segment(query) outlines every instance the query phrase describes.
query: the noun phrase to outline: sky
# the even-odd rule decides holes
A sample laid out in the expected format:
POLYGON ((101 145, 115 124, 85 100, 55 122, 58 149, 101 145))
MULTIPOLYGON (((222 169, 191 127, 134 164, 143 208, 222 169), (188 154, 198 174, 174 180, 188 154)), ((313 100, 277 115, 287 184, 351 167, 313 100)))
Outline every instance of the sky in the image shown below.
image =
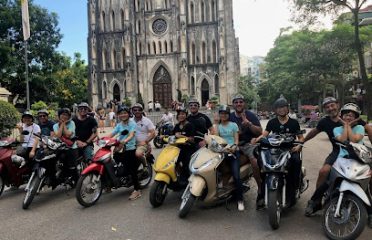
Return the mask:
MULTIPOLYGON (((234 6, 234 20, 236 35, 239 39, 240 54, 247 56, 265 56, 273 45, 274 41, 280 32, 280 28, 291 26, 295 26, 290 20, 291 15, 289 7, 288 0, 233 0, 234 6)), ((74 52, 81 52, 83 59, 87 59, 87 32, 88 28, 87 19, 87 0, 34 0, 35 3, 49 10, 58 14, 59 18, 59 25, 61 32, 64 36, 58 50, 62 51, 72 57, 74 52)), ((331 27, 331 18, 325 18, 323 21, 325 29, 331 27)), ((367 3, 372 4, 372 0, 368 0, 367 3)))

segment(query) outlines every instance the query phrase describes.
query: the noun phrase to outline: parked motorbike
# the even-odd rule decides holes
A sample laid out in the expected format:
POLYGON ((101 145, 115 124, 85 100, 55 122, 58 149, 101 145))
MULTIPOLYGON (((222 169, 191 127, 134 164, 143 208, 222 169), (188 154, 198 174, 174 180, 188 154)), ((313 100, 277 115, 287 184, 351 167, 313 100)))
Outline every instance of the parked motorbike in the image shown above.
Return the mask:
MULTIPOLYGON (((56 188, 59 185, 69 186, 73 187, 75 184, 69 171, 62 160, 62 157, 65 152, 71 148, 65 143, 58 138, 54 137, 46 136, 41 136, 34 134, 35 136, 39 137, 40 141, 40 146, 36 153, 34 158, 32 161, 33 166, 32 169, 32 174, 29 180, 25 189, 26 193, 22 205, 23 209, 27 209, 32 202, 36 194, 45 186, 52 187, 52 189, 56 188)), ((79 169, 82 169, 82 163, 77 162, 78 166, 76 170, 79 175, 79 169)))
POLYGON ((163 204, 164 201, 167 194, 167 189, 170 189, 174 191, 179 191, 185 188, 179 181, 179 164, 176 164, 179 156, 180 150, 179 146, 183 145, 188 144, 186 137, 177 138, 174 136, 166 136, 161 140, 168 144, 160 153, 154 164, 154 170, 156 174, 154 178, 154 182, 151 187, 149 199, 152 206, 154 207, 158 207, 163 204))
MULTIPOLYGON (((191 174, 188 184, 182 196, 182 201, 179 210, 179 217, 183 218, 187 216, 195 202, 200 199, 203 203, 211 205, 225 201, 231 198, 235 187, 231 173, 226 173, 230 176, 228 179, 226 184, 222 184, 224 176, 222 167, 225 159, 232 154, 228 151, 232 148, 223 138, 213 135, 205 135, 206 147, 202 147, 192 155, 189 166, 191 174)), ((249 191, 249 186, 248 182, 253 173, 251 165, 248 161, 244 162, 241 161, 240 170, 240 175, 243 185, 243 192, 249 191)))
POLYGON ((27 182, 31 174, 31 170, 28 165, 20 167, 20 164, 16 160, 21 157, 15 155, 15 148, 21 144, 13 139, 6 138, 1 140, 0 141, 0 196, 3 192, 5 186, 9 187, 12 186, 17 188, 27 182))
MULTIPOLYGON (((96 142, 99 148, 93 157, 92 161, 86 169, 84 169, 78 181, 76 188, 76 197, 78 202, 85 207, 89 207, 95 204, 99 199, 104 188, 119 188, 123 187, 130 188, 133 184, 130 175, 126 174, 122 163, 116 163, 112 155, 111 148, 119 145, 121 143, 114 138, 104 137, 96 142)), ((140 188, 142 189, 149 185, 152 179, 152 168, 150 163, 145 165, 141 162, 137 172, 140 183, 140 188)), ((128 133, 125 129, 121 135, 125 135, 128 133)))
POLYGON ((356 239, 363 231, 367 221, 367 208, 371 208, 371 190, 368 190, 371 178, 372 149, 364 145, 356 143, 345 143, 337 142, 349 152, 348 158, 338 158, 332 166, 328 183, 329 188, 326 194, 323 218, 323 228, 328 238, 333 239, 356 239))
POLYGON ((165 143, 163 140, 162 136, 166 135, 170 135, 171 133, 171 128, 169 127, 170 123, 163 123, 165 124, 158 123, 156 126, 156 131, 157 133, 153 141, 155 147, 158 148, 163 148, 163 147, 165 143))
MULTIPOLYGON (((283 209, 288 207, 288 203, 286 197, 286 190, 287 186, 286 177, 288 173, 288 168, 291 155, 291 149, 298 144, 304 144, 301 142, 295 142, 296 136, 292 134, 274 134, 269 136, 266 138, 262 138, 258 146, 258 158, 261 163, 261 171, 264 177, 265 197, 265 204, 268 210, 269 223, 273 230, 279 228, 281 213, 283 209)), ((296 198, 298 199, 303 192, 308 188, 308 180, 304 180, 306 173, 305 169, 303 166, 302 169, 300 179, 300 188, 296 190, 296 198)), ((302 156, 300 152, 300 156, 302 160, 302 156)))

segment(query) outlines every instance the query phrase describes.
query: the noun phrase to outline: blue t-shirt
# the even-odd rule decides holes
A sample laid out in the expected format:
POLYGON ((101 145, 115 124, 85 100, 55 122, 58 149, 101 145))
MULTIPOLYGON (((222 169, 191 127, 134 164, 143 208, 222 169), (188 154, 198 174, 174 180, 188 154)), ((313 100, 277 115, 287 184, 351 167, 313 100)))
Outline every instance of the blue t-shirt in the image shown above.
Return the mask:
MULTIPOLYGON (((70 138, 71 138, 75 137, 75 133, 76 127, 74 122, 70 120, 66 125, 67 129, 72 132, 72 134, 70 138)), ((53 129, 55 133, 59 130, 59 124, 57 123, 53 125, 53 129)), ((77 147, 76 141, 72 146, 71 148, 76 149, 77 147)))
MULTIPOLYGON (((135 132, 137 125, 134 121, 135 120, 130 119, 127 124, 122 123, 124 122, 119 122, 115 127, 113 130, 112 134, 115 135, 119 135, 118 138, 119 141, 121 141, 127 138, 129 134, 130 133, 135 132), (128 134, 124 135, 121 135, 121 132, 125 130, 128 130, 128 134)), ((134 136, 126 145, 126 150, 132 150, 136 149, 136 140, 134 136)))
MULTIPOLYGON (((363 126, 359 125, 357 125, 352 128, 352 132, 355 134, 359 134, 363 135, 365 134, 365 130, 363 126)), ((336 137, 340 136, 343 132, 344 131, 344 127, 342 125, 341 127, 337 127, 333 129, 334 136, 336 137)), ((348 155, 349 154, 345 148, 340 147, 340 151, 338 157, 344 157, 348 155)), ((363 139, 362 139, 357 143, 363 143, 363 139)))
POLYGON ((219 124, 218 127, 218 132, 219 136, 226 140, 229 145, 233 145, 235 142, 234 136, 239 130, 238 126, 237 124, 233 122, 230 122, 226 125, 219 124))

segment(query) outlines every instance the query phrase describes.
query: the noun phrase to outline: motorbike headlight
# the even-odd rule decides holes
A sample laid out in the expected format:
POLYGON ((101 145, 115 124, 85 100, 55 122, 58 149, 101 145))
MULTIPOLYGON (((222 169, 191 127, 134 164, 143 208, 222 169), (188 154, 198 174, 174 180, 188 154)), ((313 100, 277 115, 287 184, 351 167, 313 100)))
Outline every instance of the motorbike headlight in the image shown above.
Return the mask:
POLYGON ((99 140, 97 145, 101 148, 107 145, 108 141, 106 140, 101 140, 103 139, 99 140))
POLYGON ((219 153, 223 151, 224 148, 213 139, 212 138, 211 143, 209 146, 209 149, 212 151, 219 153))
POLYGON ((217 156, 207 161, 200 166, 199 167, 195 167, 192 163, 192 166, 190 163, 190 171, 193 173, 199 173, 197 172, 201 171, 206 168, 214 164, 216 164, 221 160, 220 157, 221 156, 217 156))
POLYGON ((176 140, 176 137, 174 136, 169 136, 168 139, 168 143, 171 144, 175 144, 176 140))

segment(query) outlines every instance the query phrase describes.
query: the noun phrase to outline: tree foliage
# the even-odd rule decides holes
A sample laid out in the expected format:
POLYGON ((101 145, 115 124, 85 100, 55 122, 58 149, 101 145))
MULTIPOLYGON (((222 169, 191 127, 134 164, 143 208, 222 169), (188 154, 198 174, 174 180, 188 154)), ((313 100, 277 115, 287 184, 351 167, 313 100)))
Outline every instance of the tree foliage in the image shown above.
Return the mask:
POLYGON ((9 136, 16 125, 20 120, 20 115, 19 113, 13 105, 7 102, 0 100, 0 138, 1 138, 9 136))
MULTIPOLYGON (((260 101, 259 95, 257 94, 257 90, 256 86, 252 85, 254 80, 252 76, 247 75, 245 76, 241 76, 239 80, 239 93, 243 95, 247 103, 251 104, 255 102, 255 103, 259 103, 260 101)), ((252 107, 256 107, 254 106, 249 106, 252 107)))

